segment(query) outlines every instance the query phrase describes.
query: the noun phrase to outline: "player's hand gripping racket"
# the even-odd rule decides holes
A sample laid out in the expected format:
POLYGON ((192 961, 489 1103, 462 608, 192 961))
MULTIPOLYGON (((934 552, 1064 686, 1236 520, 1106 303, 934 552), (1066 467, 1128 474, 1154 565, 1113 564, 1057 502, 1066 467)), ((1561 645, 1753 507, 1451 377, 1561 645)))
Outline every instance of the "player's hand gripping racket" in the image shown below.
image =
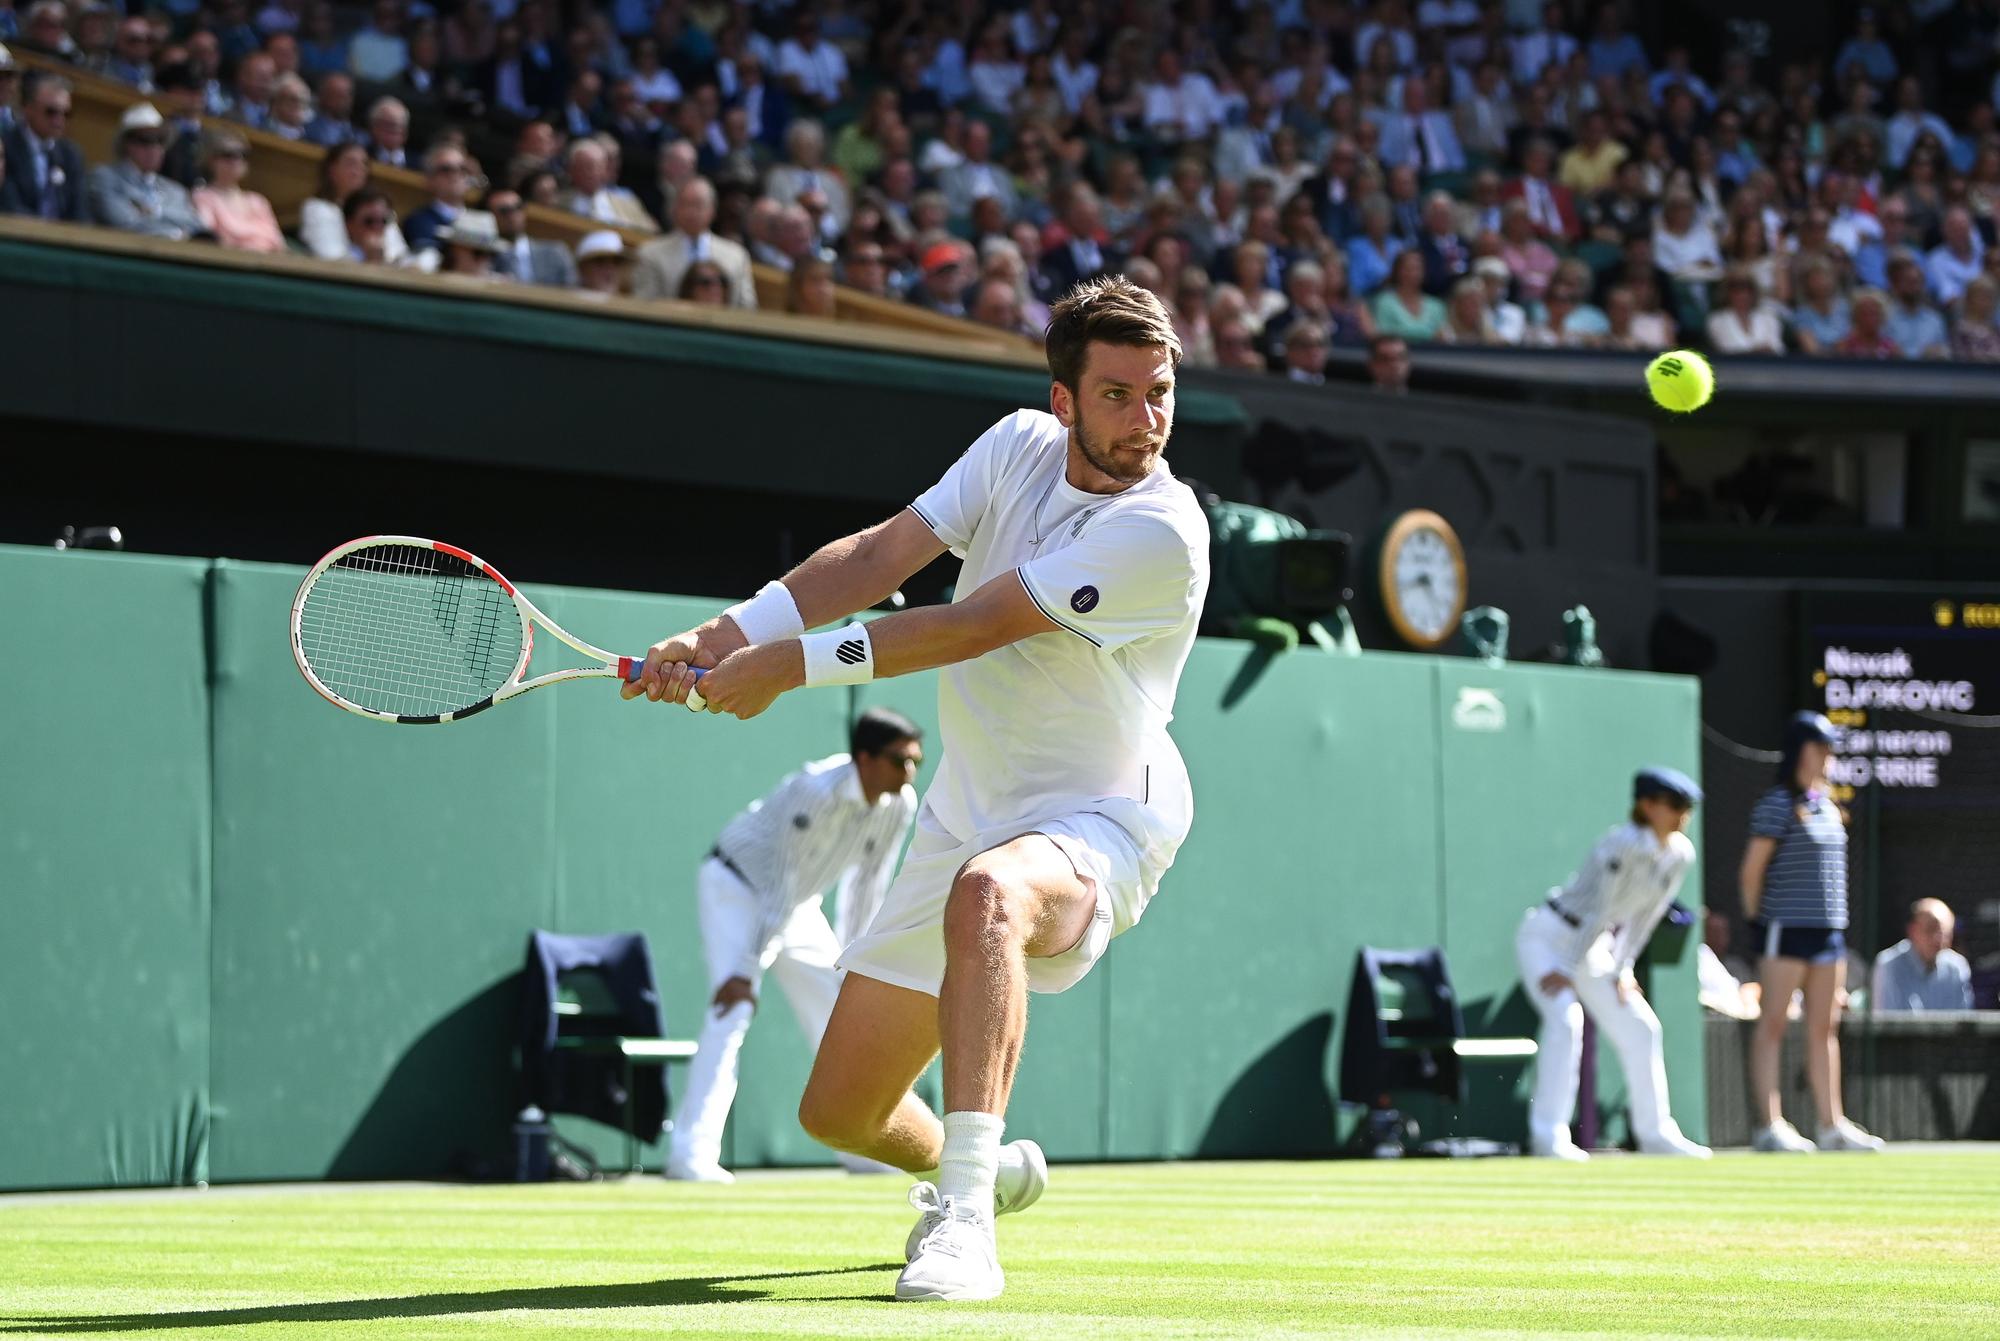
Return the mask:
MULTIPOLYGON (((311 687, 335 705, 363 716, 407 725, 453 722, 550 683, 589 678, 640 679, 646 658, 615 655, 572 636, 541 611, 496 570, 471 553, 441 542, 406 536, 370 536, 343 544, 322 558, 304 578, 293 603, 290 626, 294 658, 311 687), (600 663, 556 670, 526 680, 537 624, 568 646, 600 663)), ((705 704, 691 688, 686 706, 697 711, 705 704)))

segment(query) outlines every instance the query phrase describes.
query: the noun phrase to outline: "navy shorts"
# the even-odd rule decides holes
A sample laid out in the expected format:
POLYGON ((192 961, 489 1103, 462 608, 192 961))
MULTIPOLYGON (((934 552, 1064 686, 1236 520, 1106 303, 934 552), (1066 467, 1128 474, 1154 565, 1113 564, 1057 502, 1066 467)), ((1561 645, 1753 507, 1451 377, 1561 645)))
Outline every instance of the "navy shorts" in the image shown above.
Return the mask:
POLYGON ((1829 964, 1838 962, 1845 953, 1846 945, 1843 929, 1837 928, 1792 925, 1779 922, 1753 921, 1750 925, 1754 943, 1762 957, 1775 957, 1805 960, 1812 964, 1829 964))

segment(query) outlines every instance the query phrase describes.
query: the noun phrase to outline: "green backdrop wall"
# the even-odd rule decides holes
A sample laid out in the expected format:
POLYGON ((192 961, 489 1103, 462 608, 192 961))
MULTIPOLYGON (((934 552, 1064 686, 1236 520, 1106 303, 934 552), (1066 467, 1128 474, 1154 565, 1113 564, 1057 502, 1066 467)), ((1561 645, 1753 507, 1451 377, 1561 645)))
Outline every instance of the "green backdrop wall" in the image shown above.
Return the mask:
MULTIPOLYGON (((296 1178, 434 1176, 498 1169, 511 1113, 514 983, 528 930, 645 931, 653 944, 670 1033, 692 1037, 705 994, 691 884, 694 867, 727 817, 803 759, 839 750, 851 712, 879 701, 931 722, 935 689, 930 676, 789 698, 749 725, 619 702, 609 686, 563 686, 449 729, 397 730, 334 711, 312 695, 292 667, 284 631, 296 568, 0 548, 0 685, 11 707, 0 723, 0 885, 10 917, 0 945, 0 1009, 11 1023, 0 1095, 0 1188, 296 1178)), ((1530 1033, 1533 1014, 1513 981, 1513 924, 1620 814, 1637 763, 1698 766, 1697 686, 1677 678, 1372 654, 1349 660, 1306 650, 1269 662, 1243 644, 1203 641, 1187 669, 1175 730, 1198 785, 1196 829, 1144 922, 1076 990, 1036 1000, 1011 1122, 1061 1159, 1324 1154, 1336 1145, 1331 1081, 1356 947, 1444 944, 1475 1034, 1530 1033)), ((751 1036, 726 1158, 742 1166, 825 1162, 793 1120, 808 1057, 787 1008, 771 1000, 751 1036)), ((709 612, 706 602, 539 588, 537 602, 586 639, 634 648, 709 612)), ((1705 1128, 1692 959, 1652 970, 1677 1114, 1693 1136, 1705 1128)), ((1455 1114, 1421 1107, 1436 1128, 1518 1140, 1526 1113, 1522 1067, 1478 1071, 1471 1104, 1455 1114)), ((1599 1092, 1612 1110, 1622 1089, 1607 1058, 1599 1092)), ((570 1131, 608 1153, 609 1133, 579 1122, 570 1131)))

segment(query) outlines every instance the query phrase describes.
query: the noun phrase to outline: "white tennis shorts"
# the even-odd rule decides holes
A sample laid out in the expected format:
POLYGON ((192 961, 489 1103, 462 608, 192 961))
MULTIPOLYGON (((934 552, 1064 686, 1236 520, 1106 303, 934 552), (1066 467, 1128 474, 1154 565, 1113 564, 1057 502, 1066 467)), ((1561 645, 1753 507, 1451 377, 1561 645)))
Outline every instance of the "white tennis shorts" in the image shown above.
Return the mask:
MULTIPOLYGON (((1026 834, 1044 835, 1065 854, 1078 876, 1095 896, 1095 912, 1090 927, 1075 945, 1057 956, 1027 959, 1029 989, 1041 993, 1059 993, 1078 983, 1103 955, 1111 940, 1137 923, 1167 866, 1146 859, 1147 848, 1124 826, 1099 812, 1080 812, 981 834, 968 843, 945 831, 927 805, 918 812, 913 841, 900 872, 868 927, 843 951, 840 968, 933 996, 939 992, 946 967, 942 925, 946 903, 959 870, 971 859, 1026 834)), ((1134 805, 1134 823, 1146 823, 1142 808, 1134 805)))

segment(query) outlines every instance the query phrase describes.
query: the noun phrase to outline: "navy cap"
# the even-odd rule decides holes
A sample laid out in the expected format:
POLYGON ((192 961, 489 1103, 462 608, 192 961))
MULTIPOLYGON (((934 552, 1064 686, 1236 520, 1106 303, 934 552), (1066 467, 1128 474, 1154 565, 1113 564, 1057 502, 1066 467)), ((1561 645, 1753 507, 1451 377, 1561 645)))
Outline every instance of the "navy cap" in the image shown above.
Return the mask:
POLYGON ((1692 779, 1678 770, 1661 766, 1649 766, 1638 771, 1634 779, 1634 800, 1655 796, 1664 796, 1681 801, 1690 806, 1698 804, 1703 800, 1703 791, 1692 779))
POLYGON ((1789 721, 1785 733, 1788 740, 1811 741, 1832 745, 1836 742, 1835 729, 1827 717, 1813 710, 1803 710, 1794 714, 1789 721))

